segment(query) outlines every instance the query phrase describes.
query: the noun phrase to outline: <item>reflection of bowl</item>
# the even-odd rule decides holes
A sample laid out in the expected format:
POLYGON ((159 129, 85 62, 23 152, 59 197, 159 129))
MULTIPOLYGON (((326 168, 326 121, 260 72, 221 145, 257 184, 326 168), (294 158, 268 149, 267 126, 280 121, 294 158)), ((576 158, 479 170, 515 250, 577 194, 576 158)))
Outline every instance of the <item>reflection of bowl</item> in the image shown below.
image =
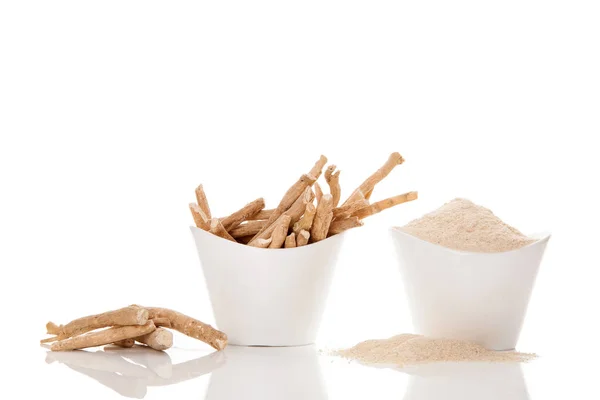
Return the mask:
POLYGON ((477 362, 475 363, 439 363, 415 366, 402 371, 410 374, 411 376, 404 400, 429 400, 436 399, 459 400, 528 400, 529 396, 520 363, 487 363, 477 362))
POLYGON ((497 350, 515 349, 541 260, 550 235, 540 235, 536 242, 516 250, 497 253, 474 253, 458 251, 433 244, 408 234, 397 228, 391 228, 416 333, 434 337, 442 337, 475 341, 490 349, 497 350))
POLYGON ((314 346, 288 347, 284 348, 270 347, 247 347, 229 346, 224 351, 226 360, 224 365, 211 374, 210 381, 205 400, 257 399, 266 400, 278 400, 282 399, 291 400, 320 400, 328 398, 321 373, 317 352, 314 346))
POLYGON ((340 234, 310 245, 286 249, 263 249, 235 243, 213 235, 195 227, 191 227, 196 244, 218 328, 226 333, 231 344, 244 345, 289 346, 314 343, 330 286, 336 259, 344 234, 340 234))

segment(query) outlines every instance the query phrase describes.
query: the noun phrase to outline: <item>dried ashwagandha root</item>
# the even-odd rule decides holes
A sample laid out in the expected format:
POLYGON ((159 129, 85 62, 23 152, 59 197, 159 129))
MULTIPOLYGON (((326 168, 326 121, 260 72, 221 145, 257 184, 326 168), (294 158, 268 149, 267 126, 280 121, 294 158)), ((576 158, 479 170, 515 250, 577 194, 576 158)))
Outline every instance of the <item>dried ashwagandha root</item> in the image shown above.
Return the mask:
POLYGON ((275 210, 273 209, 263 209, 254 215, 247 217, 248 221, 259 220, 268 220, 272 214, 275 210))
POLYGON ((339 177, 340 171, 333 172, 337 169, 335 165, 330 165, 325 171, 324 175, 325 179, 328 184, 330 188, 330 193, 333 198, 333 208, 337 207, 340 200, 341 194, 341 189, 339 181, 339 177))
POLYGON ((196 226, 201 229, 206 230, 210 230, 210 225, 209 220, 206 215, 198 205, 194 203, 190 203, 189 208, 191 212, 196 226))
POLYGON ((299 247, 303 246, 307 244, 310 238, 310 234, 309 231, 303 230, 301 230, 298 234, 296 238, 296 246, 299 247))
POLYGON ((239 210, 226 217, 221 220, 223 227, 228 231, 236 227, 241 223, 257 213, 265 207, 265 203, 263 198, 259 198, 247 204, 239 210))
POLYGON ((293 232, 287 236, 284 243, 284 248, 292 248, 296 247, 296 237, 294 232, 293 232))
POLYGON ((293 225, 293 230, 296 235, 302 230, 310 231, 314 218, 316 212, 316 208, 312 202, 309 202, 306 206, 303 216, 293 225))
POLYGON ((269 218, 266 227, 257 234, 253 240, 259 238, 261 234, 279 218, 283 213, 289 209, 304 192, 306 188, 313 185, 316 180, 315 176, 307 175, 306 174, 301 176, 297 182, 287 191, 277 208, 273 212, 269 218))
POLYGON ((376 185, 386 178, 396 166, 404 162, 403 156, 394 151, 383 165, 354 190, 343 204, 339 205, 341 195, 340 172, 334 164, 330 165, 323 171, 328 158, 321 156, 307 174, 301 176, 286 192, 275 209, 264 209, 265 203, 262 198, 257 199, 228 216, 221 218, 211 218, 207 200, 201 184, 196 190, 196 199, 199 204, 189 204, 196 226, 197 226, 225 239, 238 243, 260 248, 293 248, 320 241, 349 229, 363 225, 362 219, 394 206, 417 198, 417 192, 410 192, 371 204, 369 200, 376 185), (329 187, 329 194, 324 194, 317 180, 322 174, 329 187), (313 205, 316 197, 317 206, 313 205))
POLYGON ((227 335, 209 325, 186 315, 170 309, 153 307, 143 307, 148 311, 150 319, 163 318, 170 320, 171 328, 191 337, 202 341, 210 345, 217 350, 221 350, 225 348, 228 342, 227 335))
POLYGON ((317 203, 319 203, 320 202, 323 195, 323 192, 321 187, 318 182, 315 182, 313 186, 314 186, 315 196, 316 194, 317 203))
POLYGON ((398 153, 394 152, 389 157, 385 164, 363 182, 349 197, 344 203, 343 205, 350 203, 360 198, 359 190, 367 199, 377 183, 381 182, 397 165, 401 165, 404 161, 403 157, 398 153))
POLYGON ((293 224, 298 221, 309 203, 312 202, 314 195, 310 187, 306 187, 302 195, 298 197, 292 206, 273 223, 269 226, 265 228, 260 232, 250 241, 250 245, 253 245, 255 240, 260 239, 266 239, 269 237, 271 237, 274 230, 281 222, 281 218, 288 216, 290 217, 290 224, 293 224))
POLYGON ((144 335, 135 338, 135 341, 145 344, 151 348, 157 350, 165 350, 171 348, 173 344, 173 334, 169 331, 163 328, 158 327, 154 331, 144 335))
POLYGON ((227 231, 223 226, 220 220, 216 218, 211 219, 210 228, 210 232, 217 236, 231 241, 236 242, 235 240, 227 231))
POLYGON ((203 212, 207 220, 208 220, 212 219, 212 217, 208 202, 203 188, 203 185, 199 185, 196 189, 195 191, 197 202, 198 205, 203 212))
POLYGON ((257 234, 261 229, 265 227, 267 220, 251 220, 239 225, 230 231, 230 235, 236 239, 243 237, 257 234))
POLYGON ((281 248, 284 243, 286 239, 291 220, 290 216, 284 214, 277 220, 276 224, 277 224, 273 231, 271 238, 271 242, 268 248, 281 248))
POLYGON ((247 244, 250 246, 260 248, 268 248, 270 245, 272 241, 272 237, 271 239, 270 237, 266 239, 260 238, 257 239, 247 244))
POLYGON ((324 194, 322 198, 317 207, 316 213, 313 222, 310 233, 311 239, 314 242, 324 240, 327 236, 329 229, 329 227, 333 217, 332 208, 333 210, 333 198, 331 194, 324 194))
POLYGON ((138 337, 150 333, 156 329, 152 321, 149 321, 144 325, 118 326, 99 331, 87 333, 82 335, 72 337, 54 342, 51 346, 51 351, 68 351, 109 344, 127 339, 138 337))
POLYGON ((361 209, 365 208, 369 206, 369 202, 365 198, 352 202, 340 207, 335 208, 333 211, 333 216, 334 220, 339 219, 345 219, 351 216, 355 212, 361 209))
POLYGON ((329 230, 328 236, 332 236, 340 233, 352 228, 363 226, 363 222, 357 217, 351 217, 346 219, 338 220, 334 220, 331 224, 329 230))
POLYGON ((380 212, 384 210, 403 203, 415 200, 418 198, 418 192, 412 192, 403 194, 385 199, 375 203, 367 207, 355 211, 352 215, 361 219, 362 219, 380 212))
POLYGON ((146 324, 149 318, 148 311, 142 308, 134 306, 129 306, 117 310, 109 311, 104 313, 83 317, 72 321, 65 325, 57 325, 52 322, 48 322, 46 326, 47 333, 56 336, 52 338, 44 339, 41 343, 46 343, 57 340, 61 340, 88 332, 97 329, 114 326, 142 325, 146 324))

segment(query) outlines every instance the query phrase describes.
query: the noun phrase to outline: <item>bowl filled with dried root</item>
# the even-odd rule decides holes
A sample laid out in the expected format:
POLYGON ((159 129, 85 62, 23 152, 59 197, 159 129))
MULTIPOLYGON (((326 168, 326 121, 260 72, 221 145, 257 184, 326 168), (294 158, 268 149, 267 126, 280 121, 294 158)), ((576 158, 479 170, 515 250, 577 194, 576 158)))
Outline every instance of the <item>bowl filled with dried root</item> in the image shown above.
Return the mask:
POLYGON ((309 172, 302 175, 288 190, 275 209, 265 209, 265 201, 261 198, 252 201, 231 214, 221 218, 213 217, 202 184, 196 190, 196 202, 189 205, 195 224, 191 228, 201 263, 217 326, 227 333, 231 345, 294 346, 314 343, 324 309, 337 257, 346 231, 363 225, 363 219, 391 207, 416 199, 417 192, 409 192, 373 203, 368 201, 375 186, 404 161, 400 154, 394 152, 380 169, 371 175, 341 203, 340 173, 333 164, 326 167, 327 158, 322 155, 309 172), (329 188, 328 193, 324 193, 317 181, 322 174, 329 188))
POLYGON ((492 350, 510 350, 516 347, 539 268, 550 234, 539 234, 526 236, 513 227, 503 222, 488 209, 475 204, 468 200, 459 198, 448 202, 438 209, 402 227, 392 228, 392 234, 397 252, 399 264, 416 333, 428 336, 472 341, 492 350))

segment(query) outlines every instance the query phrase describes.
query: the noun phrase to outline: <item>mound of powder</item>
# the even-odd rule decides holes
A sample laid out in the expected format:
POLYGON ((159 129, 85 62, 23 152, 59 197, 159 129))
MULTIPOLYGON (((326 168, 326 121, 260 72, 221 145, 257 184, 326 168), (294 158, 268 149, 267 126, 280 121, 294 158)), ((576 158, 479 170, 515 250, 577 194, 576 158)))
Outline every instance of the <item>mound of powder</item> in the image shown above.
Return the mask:
POLYGON ((500 252, 518 249, 535 241, 502 221, 488 209, 477 205, 466 199, 457 198, 445 204, 440 208, 413 221, 401 228, 405 232, 429 242, 457 250, 473 252, 500 252))
POLYGON ((535 354, 521 353, 513 351, 504 351, 500 352, 489 350, 478 344, 466 341, 447 339, 435 339, 413 334, 401 334, 388 339, 370 340, 362 342, 351 348, 337 351, 334 354, 366 364, 378 364, 393 365, 401 367, 408 365, 438 362, 524 362, 536 358, 535 354))

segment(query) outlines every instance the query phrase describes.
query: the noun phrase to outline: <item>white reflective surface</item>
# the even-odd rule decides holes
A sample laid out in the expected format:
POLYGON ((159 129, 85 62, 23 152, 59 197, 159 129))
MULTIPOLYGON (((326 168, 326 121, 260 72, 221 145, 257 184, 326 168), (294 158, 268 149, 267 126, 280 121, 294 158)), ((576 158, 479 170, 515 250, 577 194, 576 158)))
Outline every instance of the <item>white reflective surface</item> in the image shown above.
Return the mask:
POLYGON ((569 396, 573 398, 597 398, 598 391, 593 380, 582 378, 593 374, 581 371, 577 372, 559 358, 541 358, 527 364, 443 363, 414 366, 399 369, 369 367, 321 354, 314 346, 279 348, 229 346, 224 352, 214 352, 175 348, 163 353, 143 348, 124 349, 110 347, 86 351, 64 352, 51 352, 45 349, 38 349, 38 362, 22 392, 42 393, 49 398, 74 399, 109 399, 130 398, 161 399, 165 398, 223 400, 246 399, 360 399, 447 400, 533 400, 569 396))

